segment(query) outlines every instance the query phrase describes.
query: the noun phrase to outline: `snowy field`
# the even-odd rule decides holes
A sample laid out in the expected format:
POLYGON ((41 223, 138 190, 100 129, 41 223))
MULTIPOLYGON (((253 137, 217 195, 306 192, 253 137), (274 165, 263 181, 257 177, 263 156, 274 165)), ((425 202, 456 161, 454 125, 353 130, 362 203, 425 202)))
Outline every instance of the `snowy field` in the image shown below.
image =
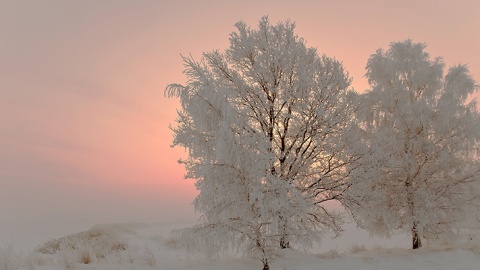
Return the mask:
MULTIPOLYGON (((184 269, 200 270, 229 269, 262 269, 260 261, 231 255, 209 260, 201 254, 189 251, 177 241, 170 237, 170 231, 192 224, 184 223, 153 224, 138 224, 134 223, 122 224, 97 225, 86 231, 57 238, 41 243, 31 243, 29 247, 12 244, 3 243, 0 255, 0 270, 33 269, 87 269, 98 270, 123 269, 127 270, 136 269, 144 270, 153 269, 177 270, 184 269)), ((300 269, 304 270, 313 269, 424 269, 446 270, 457 269, 480 269, 480 246, 472 241, 454 245, 433 245, 416 251, 410 250, 407 238, 398 236, 391 239, 371 239, 365 232, 349 227, 341 238, 333 239, 326 238, 322 245, 309 252, 288 250, 270 266, 272 270, 300 269)))

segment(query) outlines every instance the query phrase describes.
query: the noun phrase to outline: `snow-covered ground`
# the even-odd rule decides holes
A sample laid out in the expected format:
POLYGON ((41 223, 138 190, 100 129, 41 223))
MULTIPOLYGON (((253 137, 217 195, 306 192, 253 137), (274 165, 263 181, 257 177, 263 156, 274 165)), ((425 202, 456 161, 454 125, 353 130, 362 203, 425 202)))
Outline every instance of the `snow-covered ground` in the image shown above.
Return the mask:
MULTIPOLYGON (((136 223, 97 225, 85 231, 36 244, 35 251, 23 249, 19 246, 3 244, 0 250, 0 270, 24 269, 53 270, 60 269, 125 270, 138 269, 142 270, 153 269, 177 270, 184 269, 201 270, 228 269, 235 270, 262 269, 262 264, 258 261, 233 255, 211 260, 206 259, 203 255, 189 252, 170 236, 171 231, 191 224, 183 223, 143 224, 136 223)), ((413 251, 408 248, 409 243, 407 237, 397 237, 387 240, 371 238, 364 232, 350 227, 340 239, 326 239, 321 246, 310 252, 288 250, 270 266, 271 270, 302 269, 360 269, 436 269, 480 269, 480 245, 473 243, 465 243, 453 245, 436 245, 413 251)))

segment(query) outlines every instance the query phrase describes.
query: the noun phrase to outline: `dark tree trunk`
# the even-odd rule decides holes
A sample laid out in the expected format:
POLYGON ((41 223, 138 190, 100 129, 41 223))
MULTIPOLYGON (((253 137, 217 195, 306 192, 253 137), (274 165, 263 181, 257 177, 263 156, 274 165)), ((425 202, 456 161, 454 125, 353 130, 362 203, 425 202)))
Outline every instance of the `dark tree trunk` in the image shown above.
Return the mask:
POLYGON ((282 235, 280 239, 280 248, 283 249, 290 248, 290 244, 288 238, 287 230, 287 226, 285 218, 281 215, 279 217, 281 224, 281 233, 282 235))
POLYGON ((280 245, 281 249, 285 249, 290 248, 290 244, 288 240, 287 241, 286 236, 282 236, 280 240, 280 245))
POLYGON ((415 221, 412 230, 412 243, 413 249, 417 249, 421 247, 422 247, 421 239, 418 233, 417 225, 417 221, 416 223, 415 221))
POLYGON ((263 260, 263 265, 264 263, 263 270, 269 270, 269 267, 268 260, 264 259, 266 260, 263 260))
MULTIPOLYGON (((410 176, 408 176, 406 180, 407 198, 408 205, 409 209, 409 214, 414 217, 416 212, 415 210, 414 189, 412 186, 412 180, 410 176)), ((413 249, 417 249, 421 247, 422 246, 421 241, 421 237, 418 231, 418 221, 414 219, 412 229, 412 247, 413 249)))

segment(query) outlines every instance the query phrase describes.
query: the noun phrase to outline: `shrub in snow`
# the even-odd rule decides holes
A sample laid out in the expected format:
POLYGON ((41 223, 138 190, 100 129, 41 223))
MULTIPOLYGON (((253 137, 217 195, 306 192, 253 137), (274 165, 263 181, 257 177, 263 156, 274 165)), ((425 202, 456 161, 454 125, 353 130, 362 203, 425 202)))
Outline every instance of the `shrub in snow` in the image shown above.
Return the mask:
POLYGON ((59 246, 59 250, 57 254, 58 256, 58 263, 66 269, 75 269, 77 264, 77 263, 81 262, 79 260, 79 255, 74 246, 73 246, 68 242, 61 242, 59 246))
POLYGON ((354 254, 365 251, 367 250, 364 245, 361 245, 355 244, 349 247, 349 252, 352 254, 354 254))
POLYGON ((57 239, 51 240, 37 248, 36 251, 43 254, 57 254, 59 258, 60 263, 67 268, 75 267, 75 263, 88 264, 95 262, 93 261, 104 259, 110 254, 114 254, 123 251, 127 248, 127 244, 122 238, 119 229, 109 225, 99 225, 101 226, 96 226, 89 230, 57 239))
POLYGON ((325 259, 330 259, 342 257, 342 255, 335 249, 331 249, 333 250, 328 250, 330 251, 318 255, 318 257, 325 259))
POLYGON ((143 253, 143 260, 146 265, 153 266, 157 264, 157 260, 155 255, 151 249, 150 247, 145 246, 143 253))
POLYGON ((0 247, 0 270, 16 270, 20 268, 22 261, 22 257, 21 253, 17 250, 16 249, 14 244, 10 243, 8 244, 4 244, 4 245, 0 247))
POLYGON ((38 257, 34 252, 32 252, 26 257, 25 261, 25 265, 28 270, 34 270, 36 265, 40 265, 41 263, 41 262, 38 257))

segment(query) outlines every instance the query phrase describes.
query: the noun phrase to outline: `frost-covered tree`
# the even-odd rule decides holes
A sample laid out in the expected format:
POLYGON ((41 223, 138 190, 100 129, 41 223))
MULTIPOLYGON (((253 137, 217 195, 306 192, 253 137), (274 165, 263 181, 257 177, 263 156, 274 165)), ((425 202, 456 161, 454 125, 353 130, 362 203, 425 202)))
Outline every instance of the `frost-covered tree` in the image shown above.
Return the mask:
POLYGON ((269 261, 274 258, 278 249, 288 247, 292 244, 306 245, 320 238, 323 232, 330 230, 340 232, 341 220, 338 214, 327 209, 325 203, 336 198, 346 187, 345 177, 347 173, 345 166, 352 158, 345 146, 353 137, 345 135, 351 130, 353 110, 350 101, 351 93, 348 89, 350 79, 339 61, 317 53, 316 49, 306 47, 304 40, 294 34, 295 24, 288 21, 272 25, 266 16, 259 21, 258 29, 251 29, 242 22, 236 24, 237 31, 230 34, 230 48, 223 52, 215 51, 204 54, 200 63, 189 57, 184 57, 187 85, 172 84, 167 87, 166 94, 180 98, 182 109, 178 112, 177 127, 173 128, 174 134, 174 145, 183 146, 188 150, 188 158, 181 161, 187 169, 186 177, 195 179, 197 188, 200 192, 194 202, 195 208, 203 214, 202 223, 191 229, 183 231, 183 235, 207 245, 211 251, 222 251, 233 248, 262 259, 267 270, 269 261))
POLYGON ((347 194, 346 203, 362 226, 375 233, 387 235, 396 230, 402 230, 411 234, 413 249, 421 247, 421 240, 433 238, 455 227, 457 222, 465 218, 464 206, 477 196, 473 190, 478 190, 480 164, 477 157, 480 135, 480 120, 475 100, 468 102, 468 98, 477 88, 465 65, 452 66, 443 76, 444 64, 441 58, 431 59, 425 51, 426 45, 408 40, 403 42, 392 43, 387 51, 379 50, 371 56, 366 67, 366 73, 371 89, 360 96, 361 103, 358 115, 365 133, 364 141, 369 149, 360 160, 363 165, 356 172, 356 177, 362 179, 351 186, 347 194))

